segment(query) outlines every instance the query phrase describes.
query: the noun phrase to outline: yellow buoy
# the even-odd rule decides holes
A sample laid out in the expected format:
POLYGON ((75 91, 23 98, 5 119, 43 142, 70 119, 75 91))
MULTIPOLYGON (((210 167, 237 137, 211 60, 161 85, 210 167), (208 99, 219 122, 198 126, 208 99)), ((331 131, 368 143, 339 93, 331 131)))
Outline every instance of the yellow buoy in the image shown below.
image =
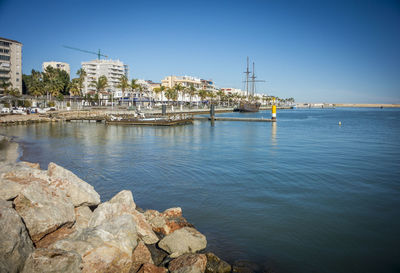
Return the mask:
POLYGON ((339 121, 339 125, 341 125, 341 121, 339 121))

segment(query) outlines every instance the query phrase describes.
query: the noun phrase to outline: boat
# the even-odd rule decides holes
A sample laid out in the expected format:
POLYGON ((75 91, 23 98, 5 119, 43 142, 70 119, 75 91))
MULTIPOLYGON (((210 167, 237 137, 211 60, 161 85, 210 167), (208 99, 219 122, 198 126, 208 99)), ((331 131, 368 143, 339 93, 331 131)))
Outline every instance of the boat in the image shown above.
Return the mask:
POLYGON ((261 105, 260 103, 256 102, 251 102, 243 101, 245 102, 240 102, 239 106, 235 109, 234 110, 234 111, 241 112, 258 112, 261 105))
POLYGON ((261 103, 254 101, 250 101, 252 100, 250 99, 254 97, 255 89, 255 82, 265 82, 262 80, 256 80, 254 65, 254 61, 253 64, 253 71, 251 72, 249 70, 249 59, 247 56, 247 68, 245 72, 246 76, 246 95, 247 99, 245 101, 241 101, 238 106, 233 110, 236 112, 258 112, 261 105, 261 103), (250 81, 252 83, 251 90, 249 90, 249 85, 250 81), (249 78, 250 73, 253 73, 252 74, 249 78))
POLYGON ((145 117, 144 115, 130 116, 116 116, 112 115, 106 120, 106 124, 113 125, 136 125, 159 126, 170 126, 190 124, 193 123, 193 115, 185 114, 170 114, 163 116, 157 115, 153 115, 149 117, 145 117))

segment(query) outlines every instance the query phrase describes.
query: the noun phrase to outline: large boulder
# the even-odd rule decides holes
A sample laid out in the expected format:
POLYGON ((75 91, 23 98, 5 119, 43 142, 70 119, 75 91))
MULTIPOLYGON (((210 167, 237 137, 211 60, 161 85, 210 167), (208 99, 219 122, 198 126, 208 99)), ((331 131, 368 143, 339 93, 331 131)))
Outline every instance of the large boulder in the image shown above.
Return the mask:
POLYGON ((172 208, 168 209, 161 213, 155 210, 147 210, 144 214, 148 222, 151 226, 153 230, 158 233, 163 235, 167 235, 181 228, 186 227, 195 227, 188 222, 182 215, 182 209, 178 207, 176 208, 172 208))
POLYGON ((0 272, 8 273, 19 272, 21 271, 27 258, 31 252, 33 252, 34 248, 33 244, 23 223, 21 218, 12 207, 12 203, 0 200, 0 272))
POLYGON ((44 185, 49 185, 50 181, 48 177, 46 172, 29 166, 21 162, 17 164, 8 165, 3 171, 4 171, 0 176, 0 199, 7 200, 11 200, 15 198, 25 187, 29 186, 32 182, 36 182, 40 183, 44 185))
POLYGON ((144 263, 138 272, 139 273, 166 273, 168 270, 166 268, 162 267, 158 267, 154 265, 149 263, 144 263))
POLYGON ((26 261, 24 268, 22 272, 23 273, 76 273, 81 272, 82 267, 81 264, 82 261, 80 255, 75 252, 71 251, 66 251, 58 249, 52 249, 38 248, 30 255, 26 261))
POLYGON ((187 254, 180 256, 170 262, 168 268, 171 273, 204 273, 206 268, 207 260, 206 256, 203 254, 187 254))
POLYGON ((105 222, 114 217, 126 214, 133 216, 136 224, 136 229, 139 236, 146 244, 152 244, 157 243, 159 239, 153 231, 150 225, 146 220, 145 216, 141 213, 136 210, 136 206, 133 200, 132 193, 129 191, 123 191, 114 196, 110 201, 100 204, 94 211, 92 217, 89 222, 88 227, 95 227, 105 222))
POLYGON ((161 240, 158 244, 158 246, 169 253, 170 257, 174 258, 186 253, 194 253, 205 248, 207 244, 206 237, 195 229, 190 227, 186 227, 179 229, 168 235, 161 240))
POLYGON ((132 254, 132 266, 130 272, 132 273, 136 273, 142 265, 146 263, 150 264, 154 264, 151 254, 149 250, 144 243, 140 241, 135 249, 132 254))
POLYGON ((48 168, 47 174, 51 179, 51 185, 59 188, 65 191, 68 196, 75 207, 82 206, 89 206, 98 205, 100 202, 100 197, 99 195, 90 184, 87 183, 78 177, 70 171, 54 163, 49 163, 48 168))
POLYGON ((77 207, 74 209, 75 213, 76 223, 75 221, 74 228, 77 229, 83 229, 88 227, 88 224, 91 218, 93 213, 89 207, 85 206, 80 206, 82 207, 77 207))
POLYGON ((118 248, 114 246, 110 245, 103 245, 86 253, 83 259, 83 268, 82 273, 90 273, 94 272, 99 273, 129 273, 130 268, 132 263, 130 255, 122 251, 118 248))
POLYGON ((20 193, 24 186, 18 183, 5 179, 0 177, 0 199, 3 200, 11 200, 13 199, 20 193))
POLYGON ((62 226, 70 226, 75 222, 74 205, 68 201, 65 195, 61 192, 50 189, 42 183, 35 181, 33 181, 30 185, 24 188, 14 201, 15 208, 18 213, 23 219, 31 237, 34 242, 37 242, 46 235, 54 231, 62 226))
POLYGON ((222 260, 214 254, 212 253, 206 253, 207 260, 206 271, 204 272, 209 273, 227 273, 231 272, 232 267, 228 263, 223 260, 222 260))
POLYGON ((133 215, 125 214, 111 219, 93 228, 79 229, 67 238, 56 242, 49 247, 61 249, 68 251, 76 251, 81 255, 83 262, 83 272, 129 272, 132 262, 132 253, 137 245, 137 240, 136 225, 132 216, 133 215))

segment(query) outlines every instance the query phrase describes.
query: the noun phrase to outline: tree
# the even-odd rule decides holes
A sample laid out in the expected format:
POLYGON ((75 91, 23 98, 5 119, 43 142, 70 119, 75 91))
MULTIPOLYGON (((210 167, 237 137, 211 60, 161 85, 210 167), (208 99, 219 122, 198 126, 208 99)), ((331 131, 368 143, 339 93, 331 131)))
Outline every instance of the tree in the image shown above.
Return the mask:
POLYGON ((169 100, 175 101, 177 98, 178 94, 175 88, 167 88, 165 92, 165 95, 169 102, 169 100))
POLYGON ((206 99, 208 95, 208 91, 207 91, 203 89, 200 89, 198 93, 200 97, 202 102, 206 99))
POLYGON ((70 83, 69 87, 69 91, 70 95, 75 97, 76 96, 80 96, 81 94, 79 78, 74 78, 70 83))
POLYGON ((102 75, 95 82, 95 80, 91 82, 90 86, 95 87, 96 89, 96 94, 98 98, 99 106, 100 104, 100 97, 99 93, 102 92, 104 92, 108 85, 108 81, 106 76, 102 75))
POLYGON ((11 85, 11 83, 4 80, 3 79, 0 85, 3 90, 4 95, 5 94, 8 94, 9 89, 11 85))
MULTIPOLYGON (((161 93, 165 90, 165 86, 162 86, 158 87, 153 89, 153 91, 156 93, 157 97, 160 93, 163 94, 161 93)), ((162 101, 162 98, 161 99, 162 101)))
POLYGON ((218 90, 216 95, 218 96, 219 101, 219 105, 221 105, 221 101, 225 95, 224 91, 222 90, 218 90))
POLYGON ((190 97, 190 104, 191 106, 192 98, 196 93, 197 90, 196 89, 193 84, 190 84, 189 88, 188 89, 188 93, 190 97))
POLYGON ((132 90, 131 94, 132 98, 132 105, 133 103, 133 94, 139 86, 138 82, 137 84, 138 79, 132 79, 131 82, 130 87, 132 90))
POLYGON ((176 90, 178 96, 181 92, 181 101, 183 101, 183 92, 185 88, 179 83, 178 84, 174 86, 175 91, 176 90))
POLYGON ((78 75, 78 81, 80 93, 81 96, 83 92, 83 86, 84 88, 83 84, 87 75, 86 71, 82 68, 78 70, 76 74, 78 75))
POLYGON ((117 88, 120 88, 122 92, 122 99, 126 98, 125 97, 125 90, 129 88, 130 86, 129 81, 128 83, 128 79, 124 74, 122 77, 121 75, 120 81, 117 86, 117 88))
POLYGON ((29 94, 36 97, 43 96, 45 93, 45 88, 43 78, 43 73, 40 72, 33 69, 32 68, 31 75, 23 75, 23 80, 27 89, 27 94, 29 94))

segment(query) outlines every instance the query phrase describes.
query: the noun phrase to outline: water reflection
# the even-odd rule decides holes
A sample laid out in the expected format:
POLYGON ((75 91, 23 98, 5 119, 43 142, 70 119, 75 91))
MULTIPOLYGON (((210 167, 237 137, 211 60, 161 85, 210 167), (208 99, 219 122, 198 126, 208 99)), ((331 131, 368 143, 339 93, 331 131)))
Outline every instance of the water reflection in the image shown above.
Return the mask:
POLYGON ((272 122, 271 125, 271 143, 273 146, 277 146, 277 141, 276 137, 277 129, 277 124, 276 122, 272 122))

